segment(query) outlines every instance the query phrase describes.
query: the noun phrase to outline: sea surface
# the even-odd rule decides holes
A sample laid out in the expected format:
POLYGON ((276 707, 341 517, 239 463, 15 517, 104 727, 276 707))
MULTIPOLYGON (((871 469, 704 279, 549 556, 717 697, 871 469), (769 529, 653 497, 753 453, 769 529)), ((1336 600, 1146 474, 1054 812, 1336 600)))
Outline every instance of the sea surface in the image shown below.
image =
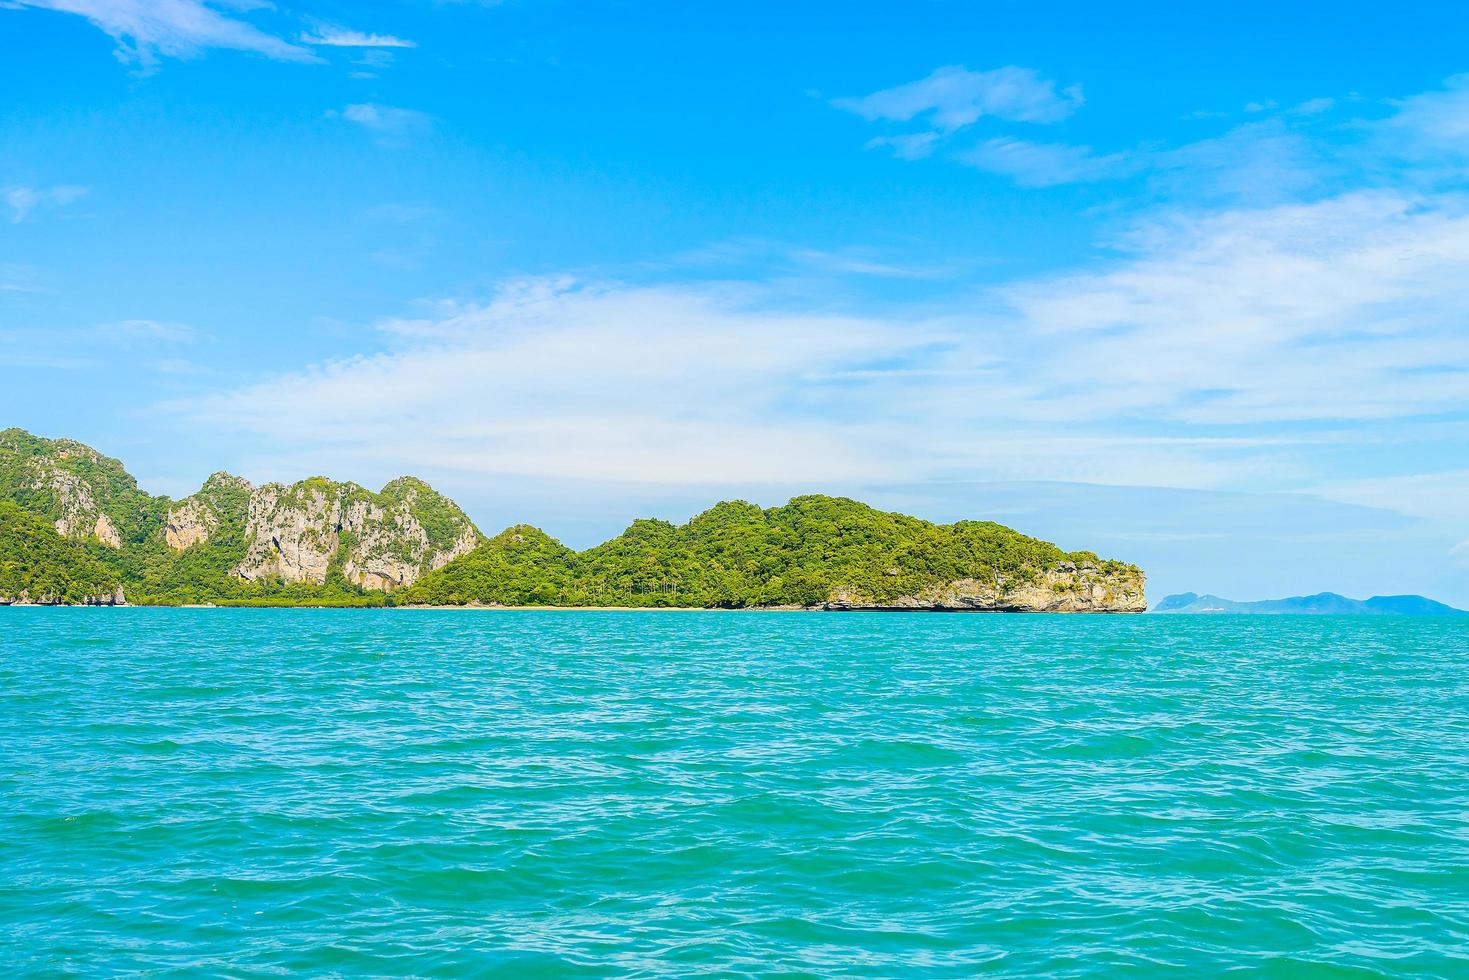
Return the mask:
POLYGON ((0 609, 0 974, 667 976, 771 974, 826 976, 1469 976, 1469 623, 1418 619, 869 614, 85 609, 0 609))

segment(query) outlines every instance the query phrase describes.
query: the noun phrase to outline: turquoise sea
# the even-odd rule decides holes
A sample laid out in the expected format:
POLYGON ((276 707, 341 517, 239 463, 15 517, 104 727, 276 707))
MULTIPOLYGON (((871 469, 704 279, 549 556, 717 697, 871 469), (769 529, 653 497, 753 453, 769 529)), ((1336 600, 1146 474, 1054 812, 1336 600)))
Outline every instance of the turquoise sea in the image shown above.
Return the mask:
POLYGON ((856 614, 84 609, 0 609, 0 970, 3 974, 668 976, 765 974, 893 976, 1469 976, 1469 625, 1449 620, 856 614))

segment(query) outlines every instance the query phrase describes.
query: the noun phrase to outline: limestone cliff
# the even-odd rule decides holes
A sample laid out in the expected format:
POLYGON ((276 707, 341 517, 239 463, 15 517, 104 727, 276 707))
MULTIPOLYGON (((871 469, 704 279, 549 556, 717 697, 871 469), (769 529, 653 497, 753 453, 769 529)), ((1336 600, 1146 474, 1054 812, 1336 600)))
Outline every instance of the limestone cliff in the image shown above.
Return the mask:
POLYGON ((237 477, 217 473, 201 492, 170 509, 165 530, 167 545, 178 552, 212 540, 224 526, 236 528, 244 543, 244 556, 231 571, 243 580, 323 584, 334 567, 347 581, 364 589, 391 590, 412 584, 418 577, 475 548, 480 535, 458 506, 413 477, 397 479, 375 494, 353 483, 338 483, 318 476, 289 486, 273 483, 254 488, 237 477))
POLYGON ((1095 563, 1064 562, 1034 578, 1012 581, 999 576, 989 582, 966 578, 927 588, 913 595, 878 601, 849 589, 837 590, 822 607, 829 610, 905 610, 1023 612, 1098 612, 1141 613, 1146 611, 1144 572, 1133 567, 1105 568, 1095 563))
POLYGON ((206 544, 213 538, 241 538, 244 531, 244 522, 253 488, 249 481, 225 472, 217 472, 209 477, 197 493, 174 504, 168 510, 163 529, 164 539, 168 547, 176 551, 183 551, 196 545, 206 544))
POLYGON ((94 542, 116 550, 124 545, 124 528, 133 528, 144 518, 149 499, 118 461, 102 455, 86 445, 67 439, 47 440, 16 429, 0 431, 0 499, 8 499, 47 518, 62 536, 75 542, 94 542))
MULTIPOLYGON (((0 499, 45 522, 64 540, 93 554, 126 580, 131 593, 179 602, 269 595, 276 585, 324 585, 330 577, 367 590, 396 590, 476 547, 481 536, 460 508, 421 480, 404 476, 376 492, 318 477, 287 486, 274 483, 256 487, 243 478, 222 472, 213 474, 195 494, 177 501, 143 492, 119 462, 73 440, 40 438, 17 428, 0 431, 0 499)), ((73 590, 64 601, 92 601, 92 594, 73 590)), ((96 601, 111 601, 111 589, 96 593, 96 601)), ((45 598, 15 594, 11 599, 45 598)))

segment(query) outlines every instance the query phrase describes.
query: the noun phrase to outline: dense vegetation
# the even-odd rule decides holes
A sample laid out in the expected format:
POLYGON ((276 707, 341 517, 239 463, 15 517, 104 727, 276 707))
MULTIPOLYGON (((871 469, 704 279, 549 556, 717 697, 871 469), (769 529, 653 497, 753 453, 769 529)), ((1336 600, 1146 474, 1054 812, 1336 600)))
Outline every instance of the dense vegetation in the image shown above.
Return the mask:
POLYGON ((111 595, 120 582, 114 573, 87 554, 86 550, 62 537, 47 520, 7 501, 0 501, 0 601, 29 601, 51 603, 82 603, 102 600, 111 595))
POLYGON ((927 587, 966 578, 1013 583, 1031 582, 1046 570, 1066 562, 1099 564, 1105 571, 1131 568, 1085 552, 1070 553, 990 521, 941 525, 877 510, 850 499, 804 495, 779 508, 763 509, 745 502, 723 502, 681 526, 658 520, 639 520, 617 538, 578 554, 533 527, 515 526, 430 575, 396 598, 401 603, 448 604, 474 603, 576 605, 747 607, 820 604, 841 588, 879 603, 920 592, 927 587))

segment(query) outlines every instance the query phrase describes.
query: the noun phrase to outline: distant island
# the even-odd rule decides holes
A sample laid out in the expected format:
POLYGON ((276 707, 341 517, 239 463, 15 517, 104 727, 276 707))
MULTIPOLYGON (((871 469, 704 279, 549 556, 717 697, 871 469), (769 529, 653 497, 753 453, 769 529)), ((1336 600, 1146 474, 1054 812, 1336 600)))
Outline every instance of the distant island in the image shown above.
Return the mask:
POLYGON ((1329 591, 1314 595, 1268 600, 1241 602, 1189 592, 1167 596, 1154 606, 1150 612, 1167 614, 1342 615, 1386 616, 1469 616, 1469 612, 1417 595, 1375 596, 1365 600, 1352 599, 1329 591))
POLYGON ((0 432, 0 604, 354 606, 495 606, 1054 612, 1144 612, 1144 573, 1136 566, 1085 551, 1069 552, 994 522, 965 520, 948 526, 878 510, 851 499, 809 494, 772 509, 740 501, 720 503, 684 524, 638 519, 620 536, 585 551, 572 551, 536 527, 517 525, 487 539, 456 504, 417 478, 403 477, 376 491, 318 476, 298 483, 256 485, 227 473, 214 473, 197 493, 179 500, 147 494, 119 462, 77 441, 43 438, 14 427, 0 432))

